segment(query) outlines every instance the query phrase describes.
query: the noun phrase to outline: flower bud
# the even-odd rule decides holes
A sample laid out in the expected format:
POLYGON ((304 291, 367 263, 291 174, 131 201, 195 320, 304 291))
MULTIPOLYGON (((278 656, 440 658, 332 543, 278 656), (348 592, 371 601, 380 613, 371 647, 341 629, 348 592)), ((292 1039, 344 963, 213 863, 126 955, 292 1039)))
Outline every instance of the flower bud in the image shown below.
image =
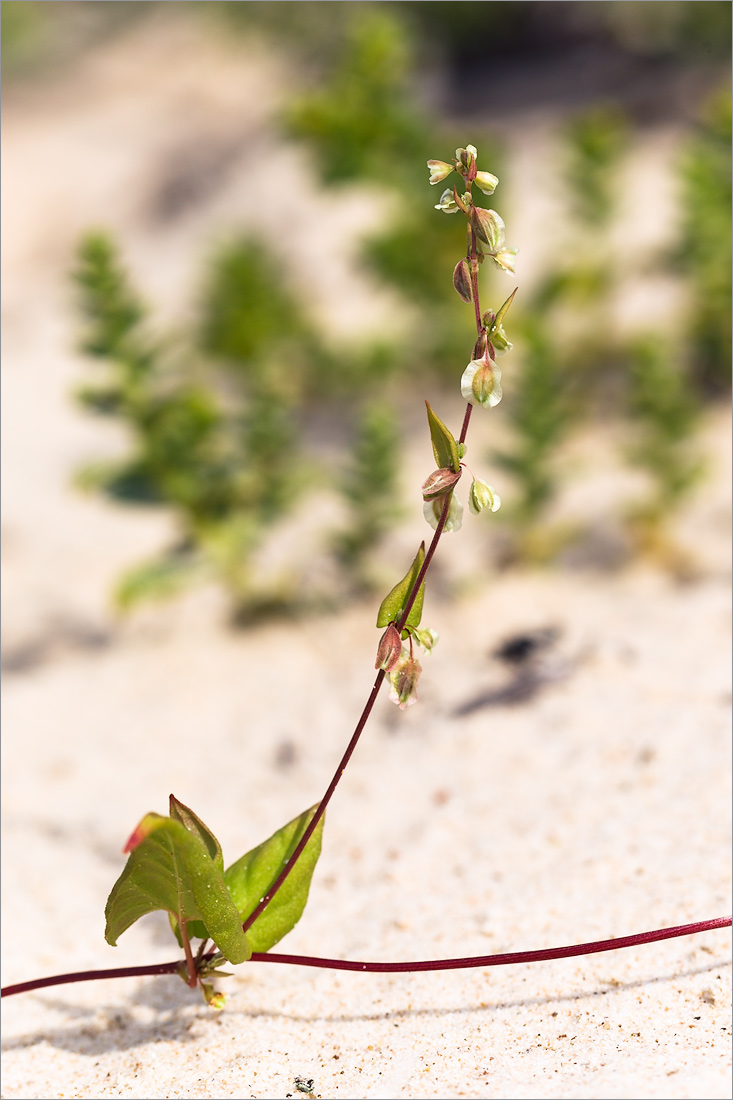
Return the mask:
POLYGON ((477 237, 487 245, 492 252, 496 252, 503 246, 505 238, 505 225, 500 216, 494 210, 473 206, 470 215, 472 228, 477 237))
POLYGON ((484 194, 491 195, 498 185, 499 181, 496 176, 488 172, 477 171, 475 178, 475 183, 484 194))
POLYGON ((474 514, 478 514, 487 507, 493 512, 498 510, 501 502, 499 497, 489 485, 480 479, 474 478, 469 494, 469 510, 474 514))
POLYGON ((479 360, 484 358, 487 346, 487 333, 485 328, 482 329, 474 346, 472 354, 472 360, 479 360))
POLYGON ((507 273, 514 274, 515 257, 518 251, 517 247, 505 247, 500 248, 491 258, 496 266, 507 273))
POLYGON ((454 165, 438 160, 428 160, 427 165, 430 172, 430 184, 433 185, 438 183, 445 179, 454 169, 454 165))
POLYGON ((460 208, 455 200, 453 189, 447 188, 442 194, 439 203, 435 205, 435 209, 450 214, 457 213, 460 208))
POLYGON ((461 379, 461 393, 465 400, 472 404, 488 408, 498 404, 502 396, 501 381, 501 371, 493 360, 481 360, 472 360, 468 365, 461 379))
POLYGON ((453 488, 461 476, 461 470, 455 471, 451 468, 438 468, 426 480, 422 486, 422 493, 424 501, 430 501, 442 497, 453 488))
POLYGON ((472 161, 475 162, 477 155, 477 149, 472 145, 468 145, 464 148, 456 148, 456 159, 462 167, 463 169, 468 170, 470 169, 472 161))
POLYGON ((409 651, 405 651, 404 655, 390 675, 391 689, 389 695, 390 700, 397 704, 401 709, 405 709, 417 701, 416 689, 421 671, 420 663, 416 658, 409 656, 409 651))
POLYGON ((512 349, 513 345, 508 339, 505 333, 503 326, 499 324, 493 331, 491 335, 491 342, 494 348, 497 353, 503 353, 512 349))
POLYGON ((456 266, 453 273, 453 285, 460 298, 467 303, 472 302, 472 290, 469 267, 467 262, 464 258, 456 266))
MULTIPOLYGON (((446 522, 443 528, 444 532, 457 531, 462 527, 463 506, 454 493, 450 499, 446 522)), ((445 503, 443 498, 436 498, 425 503, 423 509, 424 516, 433 529, 437 528, 445 503)))
POLYGON ((400 634, 394 623, 390 623, 380 641, 375 665, 376 669, 391 672, 401 658, 402 652, 402 643, 400 634))

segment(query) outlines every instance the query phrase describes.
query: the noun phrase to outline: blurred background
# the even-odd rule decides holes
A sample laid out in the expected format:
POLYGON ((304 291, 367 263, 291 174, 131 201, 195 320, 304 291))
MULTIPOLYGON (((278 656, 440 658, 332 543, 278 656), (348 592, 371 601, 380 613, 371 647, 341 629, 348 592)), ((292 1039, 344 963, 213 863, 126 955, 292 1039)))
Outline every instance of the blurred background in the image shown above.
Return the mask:
POLYGON ((453 596, 473 577, 526 566, 613 571, 643 557, 682 580, 706 568, 706 519, 696 517, 692 541, 680 528, 719 474, 730 359, 730 5, 716 2, 566 3, 45 3, 11 0, 3 5, 5 465, 6 653, 12 670, 57 644, 94 644, 112 630, 110 615, 210 593, 207 613, 243 627, 274 616, 326 612, 391 585, 391 562, 422 533, 418 487, 431 463, 421 410, 426 397, 457 427, 462 410, 458 382, 472 345, 472 313, 451 290, 450 276, 464 245, 458 221, 433 210, 440 189, 428 187, 425 160, 451 158, 456 145, 476 144, 481 167, 501 177, 492 203, 507 223, 509 243, 518 247, 517 276, 483 273, 483 304, 495 308, 519 285, 508 333, 516 348, 503 361, 506 400, 492 417, 476 418, 469 459, 505 500, 441 584, 453 596))

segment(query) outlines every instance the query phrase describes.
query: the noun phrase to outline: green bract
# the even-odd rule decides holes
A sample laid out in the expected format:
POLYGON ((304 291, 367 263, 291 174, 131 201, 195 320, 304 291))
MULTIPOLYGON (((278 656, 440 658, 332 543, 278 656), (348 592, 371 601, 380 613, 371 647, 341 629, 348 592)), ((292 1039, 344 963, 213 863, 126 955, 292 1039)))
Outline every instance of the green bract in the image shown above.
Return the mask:
POLYGON ((460 462, 457 442, 445 425, 432 410, 430 405, 426 400, 426 405, 432 444, 437 468, 450 468, 457 474, 460 469, 460 462))

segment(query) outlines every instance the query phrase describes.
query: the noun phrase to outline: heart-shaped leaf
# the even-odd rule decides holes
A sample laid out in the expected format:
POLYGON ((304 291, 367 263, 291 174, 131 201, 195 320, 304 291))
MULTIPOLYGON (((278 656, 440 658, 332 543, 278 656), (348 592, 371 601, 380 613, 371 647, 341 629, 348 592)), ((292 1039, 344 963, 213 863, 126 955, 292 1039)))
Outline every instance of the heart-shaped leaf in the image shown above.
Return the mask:
POLYGON ((112 889, 107 902, 105 939, 114 947, 121 934, 143 915, 158 910, 166 910, 181 925, 189 921, 202 921, 221 953, 232 963, 244 962, 251 956, 251 947, 242 930, 239 912, 227 888, 222 870, 215 860, 221 860, 219 843, 193 813, 176 800, 170 804, 177 817, 166 817, 153 813, 146 815, 133 833, 126 848, 130 853, 126 866, 112 889), (213 840, 214 859, 210 851, 213 840))

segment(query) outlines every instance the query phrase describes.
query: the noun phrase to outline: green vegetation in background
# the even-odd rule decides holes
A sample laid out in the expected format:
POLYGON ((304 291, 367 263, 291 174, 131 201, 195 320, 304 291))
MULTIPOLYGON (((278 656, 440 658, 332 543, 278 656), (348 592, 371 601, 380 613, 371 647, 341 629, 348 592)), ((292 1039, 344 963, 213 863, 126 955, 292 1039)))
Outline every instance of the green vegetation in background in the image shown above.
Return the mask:
MULTIPOLYGON (((400 372, 432 373, 439 378, 449 378, 457 359, 465 355, 465 312, 460 302, 445 293, 445 270, 451 271, 457 261, 455 233, 449 219, 435 217, 432 208, 413 199, 425 185, 425 163, 434 149, 451 143, 417 106, 412 86, 415 58, 406 20, 380 5, 368 5, 351 21, 343 51, 315 89, 296 98, 284 114, 287 133, 308 146, 323 183, 328 186, 360 181, 376 184, 393 199, 385 228, 369 237, 362 250, 363 263, 374 276, 399 292, 421 311, 404 348, 394 348, 394 355, 400 359, 400 372)), ((485 139, 482 144, 482 159, 498 172, 497 153, 485 139)))
POLYGON ((608 319, 610 297, 618 271, 607 238, 614 216, 619 165, 629 139, 625 117, 615 108, 599 107, 578 114, 565 126, 564 178, 569 220, 553 266, 546 271, 529 300, 525 301, 514 325, 519 351, 511 382, 507 384, 507 415, 512 431, 510 442, 494 456, 513 477, 516 503, 503 509, 509 543, 504 553, 507 560, 544 560, 552 555, 572 533, 547 528, 547 513, 560 488, 559 447, 582 416, 590 416, 599 377, 605 391, 618 351, 608 319))
POLYGON ((684 497, 702 473, 702 465, 694 449, 693 434, 700 414, 700 405, 692 393, 678 356, 659 333, 637 337, 630 347, 630 411, 633 424, 639 426, 638 439, 631 449, 632 462, 652 475, 655 490, 654 495, 640 510, 649 521, 661 521, 684 497))
POLYGON ((350 465, 345 472, 340 486, 350 512, 350 526, 335 535, 334 545, 339 559, 347 568, 358 590, 370 591, 374 585, 368 570, 368 560, 385 535, 402 516, 402 509, 398 506, 399 434, 394 412, 391 406, 379 402, 366 406, 362 416, 350 465))
MULTIPOLYGON (((122 269, 110 238, 97 234, 82 241, 76 275, 88 328, 82 349, 104 366, 104 380, 82 387, 78 397, 90 410, 118 418, 130 429, 131 454, 122 461, 91 465, 79 474, 81 484, 122 500, 165 504, 173 510, 179 531, 178 541, 163 554, 127 572, 117 588, 117 603, 125 609, 144 599, 171 596, 192 580, 215 576, 231 594, 234 619, 245 623, 264 613, 297 608, 302 602, 295 572, 267 585, 259 580, 251 558, 271 528, 285 517, 312 484, 323 482, 305 455, 303 395, 328 396, 329 373, 319 373, 322 359, 319 338, 279 279, 277 264, 260 245, 247 240, 228 245, 212 260, 203 295, 199 343, 209 358, 203 361, 194 343, 182 354, 174 355, 164 343, 153 343, 146 334, 146 312, 122 269)), ((369 421, 355 449, 355 473, 344 489, 353 525, 342 532, 341 566, 362 588, 361 553, 378 542, 394 509, 396 443, 382 420, 369 421), (377 432, 388 474, 378 504, 364 467, 377 432), (369 531, 355 505, 359 498, 369 521, 369 531)), ((353 400, 363 392, 364 373, 357 360, 353 400)), ((349 375, 348 357, 340 357, 341 370, 349 375)))
POLYGON ((705 391, 714 395, 728 392, 730 384, 731 340, 731 205, 731 93, 726 89, 714 97, 708 105, 701 124, 690 142, 682 167, 682 202, 683 236, 680 252, 682 265, 688 276, 691 290, 689 337, 690 347, 689 356, 695 373, 705 391))
POLYGON ((495 461, 513 476, 517 491, 516 498, 505 505, 511 525, 519 532, 518 554, 523 557, 522 544, 528 551, 537 522, 555 496, 557 485, 555 466, 558 446, 567 433, 570 410, 559 357, 560 353, 541 317, 532 320, 526 318, 521 327, 522 360, 508 407, 508 414, 513 431, 512 445, 507 450, 494 452, 495 461))

